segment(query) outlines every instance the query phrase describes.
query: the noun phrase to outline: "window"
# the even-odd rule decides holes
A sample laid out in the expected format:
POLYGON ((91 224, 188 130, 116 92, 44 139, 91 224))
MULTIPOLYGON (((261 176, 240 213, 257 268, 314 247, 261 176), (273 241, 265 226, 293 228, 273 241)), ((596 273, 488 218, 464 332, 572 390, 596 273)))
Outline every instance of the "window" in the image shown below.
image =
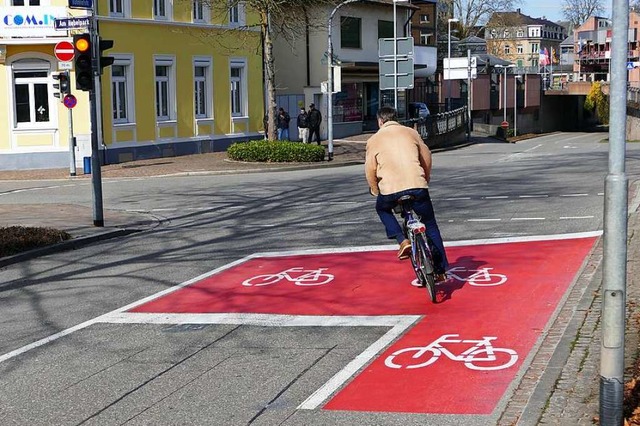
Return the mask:
POLYGON ((124 16, 124 6, 123 4, 124 0, 109 0, 110 2, 110 14, 116 16, 124 16))
POLYGON ((519 29, 521 30, 517 30, 517 37, 524 37, 525 34, 523 30, 519 29))
POLYGON ((432 43, 433 37, 433 33, 429 30, 421 30, 420 33, 420 44, 425 45, 429 45, 432 43))
POLYGON ((505 45, 504 48, 504 54, 510 54, 510 47, 509 45, 505 45))
POLYGON ((212 102, 212 87, 210 73, 211 75, 211 59, 194 59, 194 112, 196 118, 212 118, 211 108, 212 102))
POLYGON ((388 21, 378 20, 378 38, 393 38, 394 36, 394 30, 393 23, 392 21, 388 21))
POLYGON ((503 33, 503 37, 505 38, 509 38, 510 36, 510 31, 507 29, 505 29, 503 33))
POLYGON ((537 43, 531 43, 530 48, 531 46, 531 53, 538 53, 539 51, 539 44, 537 43))
POLYGON ((173 62, 171 59, 156 59, 155 64, 155 75, 156 115, 157 121, 167 121, 174 118, 174 104, 175 94, 173 84, 173 72, 172 74, 173 62))
POLYGON ((153 11, 154 19, 164 20, 168 19, 171 13, 170 4, 168 5, 166 0, 153 0, 153 11))
POLYGON ((532 64, 533 67, 537 67, 538 65, 538 58, 535 58, 531 60, 532 64))
POLYGON ((361 19, 352 17, 341 17, 341 48, 361 48, 361 19))
POLYGON ((204 0, 193 0, 193 22, 208 22, 209 18, 209 10, 204 0))
POLYGON ((39 6, 40 4, 40 0, 13 0, 12 3, 13 6, 39 6))
POLYGON ((14 67, 13 75, 15 127, 32 127, 38 123, 50 123, 50 106, 49 93, 48 62, 46 65, 47 69, 43 69, 45 65, 41 67, 38 63, 34 69, 28 69, 28 64, 18 67, 14 67))
POLYGON ((430 15, 428 14, 421 14, 420 17, 420 23, 429 23, 430 21, 430 15))
POLYGON ((521 44, 517 45, 517 53, 519 54, 523 54, 524 52, 524 50, 523 45, 519 45, 521 44))
POLYGON ((229 4, 230 4, 229 9, 229 26, 241 26, 245 24, 245 19, 244 6, 242 3, 235 0, 231 0, 229 4))
POLYGON ((245 61, 232 61, 230 67, 231 98, 231 111, 232 117, 239 117, 246 116, 246 106, 245 108, 246 100, 245 77, 245 61))
POLYGON ((129 58, 116 58, 111 68, 112 100, 113 122, 115 124, 130 123, 134 122, 133 111, 133 91, 132 60, 129 58))

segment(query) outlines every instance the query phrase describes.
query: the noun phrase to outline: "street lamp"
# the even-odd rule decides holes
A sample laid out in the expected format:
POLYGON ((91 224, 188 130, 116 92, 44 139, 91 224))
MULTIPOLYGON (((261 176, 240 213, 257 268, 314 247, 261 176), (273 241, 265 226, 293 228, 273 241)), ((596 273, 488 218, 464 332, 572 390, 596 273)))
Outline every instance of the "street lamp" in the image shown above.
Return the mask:
POLYGON ((514 75, 514 137, 517 136, 517 84, 518 80, 522 77, 520 75, 514 75))
POLYGON ((397 56, 397 11, 396 4, 399 2, 406 2, 410 0, 393 0, 393 20, 394 34, 393 38, 394 48, 394 108, 397 113, 398 95, 398 79, 397 56))
POLYGON ((504 112, 504 119, 503 121, 507 122, 507 69, 510 68, 515 68, 516 66, 515 64, 505 65, 507 66, 498 64, 494 67, 496 68, 500 68, 504 69, 504 100, 503 104, 504 112))
POLYGON ((451 66, 450 62, 451 56, 451 22, 459 22, 459 18, 448 18, 448 54, 447 56, 448 60, 449 78, 447 81, 447 111, 451 110, 450 106, 451 84, 450 72, 451 66))

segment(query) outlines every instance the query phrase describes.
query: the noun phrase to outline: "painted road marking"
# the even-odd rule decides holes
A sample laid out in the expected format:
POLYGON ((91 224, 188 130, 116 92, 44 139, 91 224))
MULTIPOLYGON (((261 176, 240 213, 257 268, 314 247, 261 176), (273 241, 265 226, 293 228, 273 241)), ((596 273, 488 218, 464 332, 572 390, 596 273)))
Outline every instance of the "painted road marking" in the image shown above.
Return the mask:
MULTIPOLYGON (((171 323, 244 324, 271 326, 381 326, 390 326, 390 330, 307 399, 299 408, 311 409, 319 407, 356 373, 399 337, 397 341, 367 367, 368 377, 377 377, 377 386, 388 386, 397 379, 379 367, 390 355, 408 347, 425 347, 447 335, 459 335, 461 341, 482 341, 494 337, 500 341, 494 347, 512 349, 519 357, 516 364, 499 371, 499 376, 470 378, 483 389, 469 392, 482 400, 466 400, 462 403, 440 402, 443 412, 424 405, 424 398, 410 399, 416 395, 435 395, 448 388, 436 379, 444 377, 450 382, 467 383, 468 379, 451 370, 455 349, 428 368, 429 380, 414 371, 415 378, 400 377, 404 394, 383 397, 390 401, 405 401, 404 405, 390 404, 376 397, 367 406, 353 396, 353 388, 367 378, 359 375, 323 407, 329 409, 417 412, 480 413, 492 410, 514 377, 553 311, 599 232, 527 238, 514 237, 489 240, 464 241, 446 245, 452 262, 452 279, 439 289, 450 300, 438 305, 427 304, 423 291, 413 291, 406 285, 413 275, 410 268, 397 268, 398 261, 385 253, 396 246, 376 246, 258 254, 246 257, 188 281, 4 355, 0 360, 4 361, 96 323, 167 324, 171 323), (363 264, 366 270, 335 274, 335 282, 320 286, 298 286, 288 280, 284 285, 242 287, 241 282, 262 272, 276 276, 300 263, 301 258, 311 264, 304 268, 319 268, 318 264, 330 263, 324 267, 353 269, 353 264, 363 264), (502 275, 506 281, 490 286, 472 286, 470 277, 483 272, 487 275, 502 275), (532 310, 537 312, 519 321, 516 335, 509 327, 515 313, 532 310), (526 291, 526 309, 511 302, 526 291), (314 291, 312 302, 297 291, 314 291), (424 393, 420 383, 429 382, 435 387, 424 393), (463 277, 470 286, 459 292, 466 285, 455 276, 463 277), (405 333, 425 313, 426 318, 405 333), (398 284, 401 292, 388 291, 398 284), (245 300, 234 296, 244 291, 245 300), (560 266, 548 264, 559 258, 560 266), (346 265, 344 252, 351 254, 346 265), (527 262, 526 269, 517 264, 523 261, 527 262), (535 247, 522 241, 537 242, 535 247), (290 304, 292 297, 301 303, 290 304), (476 262, 490 263, 490 268, 476 262), (229 303, 219 303, 226 296, 229 303), (241 305, 238 310, 228 305, 241 305)), ((375 396, 388 390, 373 387, 375 396)), ((481 352, 474 351, 474 361, 481 352)))

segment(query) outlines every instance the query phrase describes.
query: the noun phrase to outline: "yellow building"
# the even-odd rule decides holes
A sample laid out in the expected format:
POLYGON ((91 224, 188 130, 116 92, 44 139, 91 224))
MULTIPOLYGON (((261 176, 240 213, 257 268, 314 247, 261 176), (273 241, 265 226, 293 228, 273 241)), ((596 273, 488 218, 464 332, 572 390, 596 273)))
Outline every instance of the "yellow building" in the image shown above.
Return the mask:
MULTIPOLYGON (((104 69, 100 93, 103 143, 101 158, 110 163, 146 158, 224 150, 232 142, 259 137, 264 109, 260 31, 251 28, 253 17, 241 5, 232 9, 210 10, 205 0, 95 0, 96 4, 100 36, 106 40, 114 40, 114 47, 104 54, 115 58, 114 64, 104 69)), ((72 41, 72 33, 55 29, 53 22, 56 18, 84 15, 84 10, 66 8, 68 0, 5 0, 11 4, 0 8, 0 78, 4 77, 7 85, 0 85, 0 109, 8 112, 0 117, 0 169, 19 169, 64 167, 69 164, 69 116, 67 108, 55 97, 54 78, 61 66, 54 56, 54 46, 61 40, 72 41)), ((82 164, 82 157, 90 155, 90 121, 88 93, 75 90, 75 79, 71 70, 73 94, 79 99, 73 111, 73 129, 77 139, 76 164, 82 164)))

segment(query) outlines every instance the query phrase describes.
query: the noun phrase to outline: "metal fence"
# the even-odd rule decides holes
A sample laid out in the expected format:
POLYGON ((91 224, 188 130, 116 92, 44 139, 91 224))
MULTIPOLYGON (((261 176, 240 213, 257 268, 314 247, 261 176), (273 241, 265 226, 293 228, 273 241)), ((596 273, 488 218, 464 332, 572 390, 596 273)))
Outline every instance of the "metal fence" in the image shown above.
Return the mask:
POLYGON ((466 128, 468 119, 467 107, 466 106, 447 112, 440 113, 423 118, 403 120, 401 123, 407 126, 415 128, 424 140, 427 140, 428 138, 446 134, 457 130, 461 128, 466 128))

